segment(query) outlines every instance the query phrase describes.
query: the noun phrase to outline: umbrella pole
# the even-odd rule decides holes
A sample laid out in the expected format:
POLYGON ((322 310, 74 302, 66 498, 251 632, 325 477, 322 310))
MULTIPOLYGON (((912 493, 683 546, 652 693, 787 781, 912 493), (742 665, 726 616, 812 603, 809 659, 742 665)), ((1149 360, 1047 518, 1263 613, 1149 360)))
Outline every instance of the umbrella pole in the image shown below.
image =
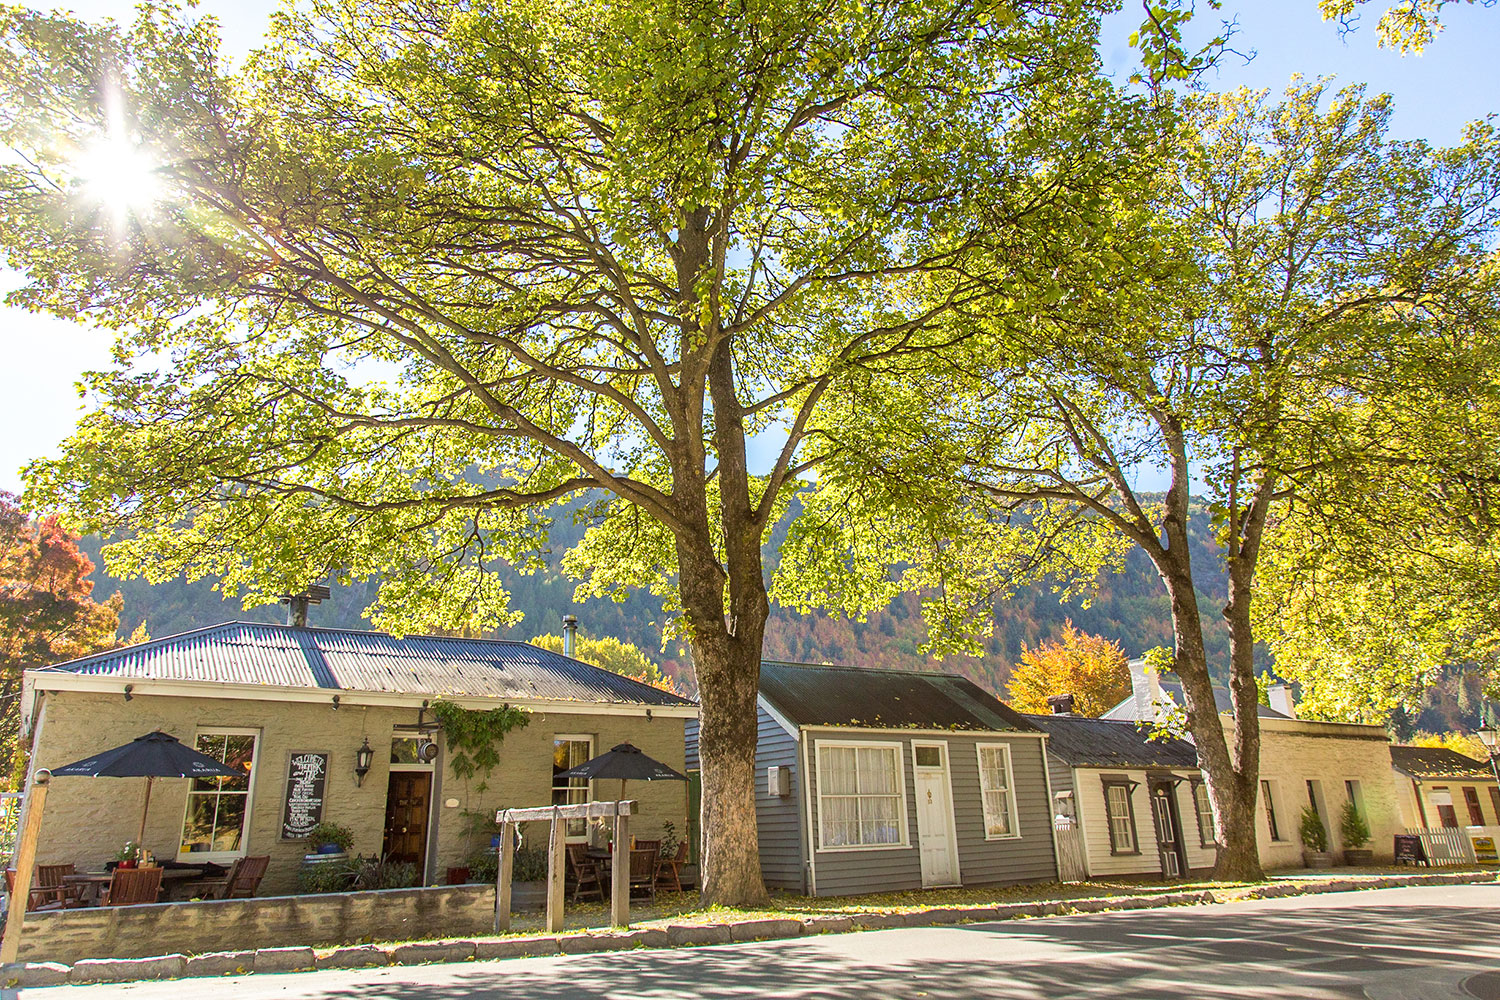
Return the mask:
POLYGON ((142 855, 145 830, 154 776, 148 776, 138 835, 136 842, 137 858, 142 855))

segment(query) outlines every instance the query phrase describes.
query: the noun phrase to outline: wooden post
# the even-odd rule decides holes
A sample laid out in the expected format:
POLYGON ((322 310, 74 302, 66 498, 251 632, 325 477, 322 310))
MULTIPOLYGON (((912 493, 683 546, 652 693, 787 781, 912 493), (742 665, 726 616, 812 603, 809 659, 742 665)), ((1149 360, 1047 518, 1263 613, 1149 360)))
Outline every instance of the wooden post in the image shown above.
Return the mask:
POLYGON ((18 841, 14 890, 11 895, 3 937, 0 941, 0 965, 14 963, 18 960, 24 918, 29 897, 44 806, 51 779, 51 771, 40 769, 35 772, 25 803, 25 814, 18 841))
POLYGON ((555 806, 552 813, 549 845, 548 886, 546 916, 546 928, 549 933, 556 933, 563 930, 564 916, 564 877, 566 862, 565 845, 566 821, 559 817, 555 806))
POLYGON ((512 901, 512 882, 515 847, 515 825, 507 820, 502 820, 501 827, 499 853, 499 861, 497 873, 495 928, 497 933, 509 930, 511 923, 512 901))
POLYGON ((622 810, 615 815, 613 850, 611 860, 611 921, 614 927, 628 928, 630 863, 629 812, 622 810))

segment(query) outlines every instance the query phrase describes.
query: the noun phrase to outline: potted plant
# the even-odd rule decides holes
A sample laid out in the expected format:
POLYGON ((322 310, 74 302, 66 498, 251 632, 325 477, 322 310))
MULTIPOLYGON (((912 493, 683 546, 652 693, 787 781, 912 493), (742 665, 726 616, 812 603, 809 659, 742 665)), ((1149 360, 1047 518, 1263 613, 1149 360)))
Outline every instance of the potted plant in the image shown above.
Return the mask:
POLYGON ((138 867, 140 852, 139 845, 132 841, 127 841, 114 855, 116 869, 134 869, 138 867))
POLYGON ((347 828, 338 824, 329 822, 319 822, 308 833, 307 838, 314 847, 316 854, 338 854, 347 852, 354 842, 353 833, 347 828))
POLYGON ((1327 868, 1333 866, 1333 855, 1328 852, 1327 833, 1318 812, 1309 804, 1303 808, 1300 820, 1300 835, 1304 848, 1304 864, 1310 868, 1327 868))
POLYGON ((1373 849, 1366 847, 1371 838, 1369 827, 1353 801, 1346 801, 1341 814, 1340 827, 1341 836, 1344 846, 1344 857, 1346 865, 1355 866, 1368 866, 1374 863, 1373 849))

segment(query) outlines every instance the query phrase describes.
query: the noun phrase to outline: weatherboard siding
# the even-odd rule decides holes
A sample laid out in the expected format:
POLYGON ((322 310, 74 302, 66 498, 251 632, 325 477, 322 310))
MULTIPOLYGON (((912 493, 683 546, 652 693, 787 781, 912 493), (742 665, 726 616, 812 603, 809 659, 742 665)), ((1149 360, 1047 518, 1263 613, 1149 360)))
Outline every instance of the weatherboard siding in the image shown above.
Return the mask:
POLYGON ((801 834, 800 805, 803 792, 797 741, 763 709, 759 709, 755 775, 758 840, 763 878, 768 887, 805 892, 805 863, 801 834), (789 768, 791 776, 791 794, 785 797, 769 795, 767 768, 773 766, 789 768))
POLYGON ((807 740, 812 798, 811 807, 816 893, 821 896, 848 895, 922 888, 912 742, 947 742, 960 875, 963 885, 998 884, 1056 879, 1057 873, 1050 821, 1050 798, 1043 763, 1042 740, 1032 737, 961 733, 910 735, 902 731, 847 733, 834 728, 808 728, 802 737, 807 740), (844 742, 901 743, 908 846, 878 849, 826 850, 818 848, 816 819, 818 812, 815 744, 817 740, 844 742), (1010 745, 1020 838, 986 841, 976 745, 997 743, 1010 745))

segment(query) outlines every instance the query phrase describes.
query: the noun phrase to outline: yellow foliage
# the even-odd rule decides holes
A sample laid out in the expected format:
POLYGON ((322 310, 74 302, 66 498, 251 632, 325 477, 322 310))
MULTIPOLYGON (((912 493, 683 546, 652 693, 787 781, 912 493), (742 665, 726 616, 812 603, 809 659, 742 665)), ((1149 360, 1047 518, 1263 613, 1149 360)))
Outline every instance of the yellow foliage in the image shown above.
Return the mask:
POLYGON ((1049 695, 1074 694, 1074 713, 1096 718, 1130 694, 1130 678, 1127 658, 1118 643, 1079 631, 1068 619, 1058 641, 1041 643, 1035 650, 1023 647, 1022 655, 1008 683, 1011 706, 1021 711, 1046 713, 1049 709, 1046 699, 1049 695))

